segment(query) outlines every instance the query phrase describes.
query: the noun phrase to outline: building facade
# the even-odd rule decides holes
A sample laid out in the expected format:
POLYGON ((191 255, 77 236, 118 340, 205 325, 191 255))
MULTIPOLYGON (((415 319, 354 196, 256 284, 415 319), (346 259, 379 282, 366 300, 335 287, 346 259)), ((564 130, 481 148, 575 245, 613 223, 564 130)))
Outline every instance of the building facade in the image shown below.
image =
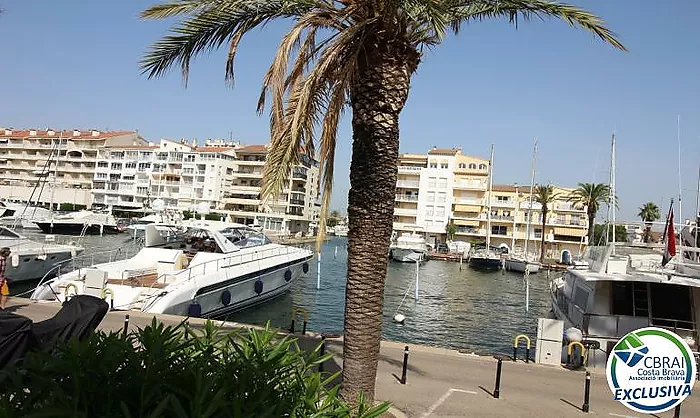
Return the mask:
POLYGON ((155 199, 162 200, 166 209, 182 211, 196 211, 204 202, 211 211, 230 217, 232 221, 245 224, 260 224, 268 233, 284 235, 309 232, 309 228, 317 222, 320 209, 318 202, 318 168, 316 162, 307 158, 290 173, 288 185, 276 199, 265 204, 260 199, 262 172, 268 150, 264 145, 241 145, 237 143, 222 141, 206 141, 202 147, 182 141, 161 140, 159 144, 151 144, 136 146, 108 146, 101 150, 98 156, 93 182, 94 203, 121 209, 141 211, 150 207, 155 199))
MULTIPOLYGON (((456 227, 455 240, 473 242, 484 242, 488 228, 489 198, 491 205, 491 243, 496 246, 505 245, 511 250, 522 251, 528 238, 528 253, 538 253, 542 235, 542 217, 540 204, 533 202, 529 234, 526 233, 529 208, 529 186, 507 185, 494 185, 490 193, 488 189, 489 160, 462 154, 461 149, 441 149, 433 148, 426 155, 414 154, 403 154, 399 157, 397 187, 394 214, 394 229, 397 233, 416 232, 423 234, 431 245, 447 241, 447 225, 452 222, 456 227)), ((559 198, 549 210, 544 232, 546 244, 545 253, 550 257, 559 259, 564 249, 573 255, 579 254, 586 242, 588 228, 585 207, 572 204, 568 199, 573 189, 556 187, 559 198)))
POLYGON ((134 131, 118 131, 104 132, 96 130, 73 130, 67 131, 30 129, 26 130, 16 130, 0 127, 0 196, 7 200, 45 204, 53 203, 57 206, 62 203, 73 203, 87 206, 91 205, 91 189, 95 172, 99 150, 108 145, 143 145, 147 143, 134 131))

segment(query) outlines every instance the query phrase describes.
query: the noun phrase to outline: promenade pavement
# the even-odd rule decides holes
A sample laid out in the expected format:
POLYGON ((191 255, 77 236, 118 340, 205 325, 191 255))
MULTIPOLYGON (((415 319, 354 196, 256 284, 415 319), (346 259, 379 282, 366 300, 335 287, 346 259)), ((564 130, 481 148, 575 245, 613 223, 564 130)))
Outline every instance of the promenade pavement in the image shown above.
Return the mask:
MULTIPOLYGON (((612 398, 603 370, 591 369, 590 413, 581 412, 584 394, 585 372, 567 370, 558 366, 549 366, 503 360, 500 394, 498 400, 493 397, 497 360, 492 357, 464 354, 451 350, 409 344, 409 356, 406 385, 399 384, 405 344, 385 341, 381 343, 380 359, 378 367, 376 398, 392 402, 392 412, 397 418, 518 417, 605 417, 609 418, 650 417, 628 409, 612 398)), ((7 308, 36 322, 52 317, 59 308, 56 304, 34 303, 26 299, 13 298, 7 308)), ((125 313, 130 315, 130 327, 144 327, 150 323, 154 315, 137 312, 114 311, 107 314, 99 328, 105 330, 123 330, 125 313)), ((692 394, 682 405, 680 417, 700 417, 700 381, 692 394)), ((339 370, 342 363, 342 339, 327 339, 327 351, 333 354, 333 360, 324 365, 326 371, 339 370)), ((168 325, 179 324, 184 318, 170 315, 157 315, 158 320, 168 325)), ((301 343, 316 344, 319 337, 311 334, 301 343)), ((203 325, 204 320, 189 318, 190 325, 195 327, 203 325)), ((653 415, 653 417, 674 417, 673 410, 653 415)), ((237 328, 250 326, 245 324, 225 323, 225 327, 237 328)))

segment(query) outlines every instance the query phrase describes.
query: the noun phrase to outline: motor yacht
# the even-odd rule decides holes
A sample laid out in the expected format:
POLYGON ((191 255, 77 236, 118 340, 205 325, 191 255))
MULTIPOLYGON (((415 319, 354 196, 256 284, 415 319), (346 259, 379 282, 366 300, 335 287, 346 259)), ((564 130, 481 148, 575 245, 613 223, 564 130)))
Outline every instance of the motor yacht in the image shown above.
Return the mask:
POLYGON ((528 272, 532 274, 536 273, 540 270, 541 264, 537 261, 536 261, 531 257, 524 254, 510 254, 504 261, 504 266, 506 270, 511 271, 522 273, 528 272))
POLYGON ((48 240, 44 242, 34 241, 7 228, 0 226, 0 247, 8 247, 11 251, 6 267, 5 275, 15 282, 34 280, 39 279, 50 273, 55 264, 68 260, 82 253, 84 249, 78 246, 57 244, 53 242, 51 236, 47 236, 48 240))
POLYGON ((415 233, 402 233, 390 246, 390 253, 391 257, 394 261, 405 262, 414 262, 412 263, 428 260, 429 253, 425 238, 419 234, 415 233))
POLYGON ((550 286, 552 311, 557 319, 564 320, 564 328, 576 327, 583 336, 583 343, 591 348, 587 355, 589 367, 605 367, 607 357, 618 340, 629 332, 643 327, 652 326, 669 329, 684 338, 694 352, 698 352, 698 324, 700 320, 700 274, 691 274, 679 267, 682 263, 678 256, 662 267, 663 249, 642 244, 619 243, 606 246, 590 246, 584 255, 587 265, 569 267, 561 277, 554 280, 550 286))
POLYGON ((102 213, 85 210, 61 214, 55 214, 43 219, 34 221, 39 228, 45 233, 53 234, 76 235, 92 235, 115 234, 125 231, 123 227, 117 223, 116 219, 109 213, 102 213))
POLYGON ((131 258, 93 265, 69 272, 39 285, 30 297, 34 300, 63 302, 73 294, 90 294, 111 299, 115 309, 136 310, 152 313, 161 313, 199 317, 212 317, 242 309, 268 300, 284 293, 299 276, 308 272, 312 252, 305 249, 275 244, 265 235, 245 225, 216 221, 187 221, 187 229, 185 233, 164 234, 152 224, 146 226, 143 248, 131 258))

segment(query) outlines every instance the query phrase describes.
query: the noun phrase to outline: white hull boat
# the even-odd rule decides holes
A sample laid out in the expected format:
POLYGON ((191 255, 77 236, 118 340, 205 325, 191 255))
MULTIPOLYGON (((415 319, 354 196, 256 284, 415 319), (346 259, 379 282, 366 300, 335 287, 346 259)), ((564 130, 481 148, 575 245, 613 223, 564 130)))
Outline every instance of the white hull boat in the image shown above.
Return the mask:
POLYGON ((275 244, 264 235, 244 225, 209 221, 198 225, 193 221, 185 234, 169 237, 166 243, 154 224, 146 226, 145 247, 129 259, 99 264, 66 273, 38 286, 31 296, 32 300, 62 302, 73 294, 89 294, 112 299, 113 308, 198 317, 212 317, 235 311, 264 302, 287 291, 295 279, 308 272, 312 251, 300 248, 275 244))
POLYGON ((513 257, 511 258, 507 258, 504 263, 505 265, 505 269, 511 271, 522 273, 529 271, 529 273, 534 274, 539 271, 541 266, 539 262, 532 262, 520 257, 513 257))
POLYGON ((38 280, 51 273, 55 265, 69 260, 84 251, 82 247, 70 245, 62 245, 49 242, 33 241, 5 227, 0 227, 0 247, 10 247, 11 254, 7 261, 5 275, 15 282, 38 280))
POLYGON ((428 260, 429 254, 428 247, 424 237, 416 233, 404 233, 397 238, 395 242, 390 245, 390 256, 394 261, 405 262, 411 262, 424 261, 428 260))
POLYGON ((426 261, 428 258, 427 252, 413 249, 397 248, 393 248, 391 251, 393 261, 405 262, 409 262, 414 263, 418 261, 426 261))

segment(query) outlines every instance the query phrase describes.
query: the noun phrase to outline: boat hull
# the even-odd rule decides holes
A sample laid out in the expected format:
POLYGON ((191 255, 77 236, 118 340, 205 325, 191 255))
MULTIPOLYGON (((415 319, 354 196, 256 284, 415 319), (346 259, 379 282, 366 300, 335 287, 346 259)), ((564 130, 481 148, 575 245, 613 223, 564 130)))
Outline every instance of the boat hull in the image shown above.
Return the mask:
MULTIPOLYGON (((69 248, 64 250, 51 251, 44 253, 25 253, 20 252, 19 257, 19 262, 17 266, 12 266, 11 260, 8 260, 6 268, 6 276, 10 278, 13 282, 19 282, 37 280, 42 278, 58 263, 71 259, 74 255, 69 248)), ((76 255, 82 253, 82 249, 73 251, 76 255)))
POLYGON ((469 260, 469 267, 479 270, 490 271, 498 270, 502 268, 502 264, 501 260, 496 258, 478 257, 471 257, 469 260))
MULTIPOLYGON (((53 223, 53 225, 49 222, 35 222, 42 232, 51 234, 70 235, 80 235, 85 227, 85 224, 79 223, 53 223)), ((98 224, 93 224, 88 226, 85 230, 86 235, 117 234, 123 231, 115 225, 106 225, 102 226, 98 224)))
POLYGON ((537 273, 541 267, 539 263, 528 262, 523 260, 511 259, 505 259, 505 266, 506 270, 523 273, 528 269, 530 273, 537 273))
POLYGON ((391 251, 391 256, 394 261, 401 262, 414 263, 418 261, 425 261, 429 258, 427 253, 409 249, 393 248, 391 251))

